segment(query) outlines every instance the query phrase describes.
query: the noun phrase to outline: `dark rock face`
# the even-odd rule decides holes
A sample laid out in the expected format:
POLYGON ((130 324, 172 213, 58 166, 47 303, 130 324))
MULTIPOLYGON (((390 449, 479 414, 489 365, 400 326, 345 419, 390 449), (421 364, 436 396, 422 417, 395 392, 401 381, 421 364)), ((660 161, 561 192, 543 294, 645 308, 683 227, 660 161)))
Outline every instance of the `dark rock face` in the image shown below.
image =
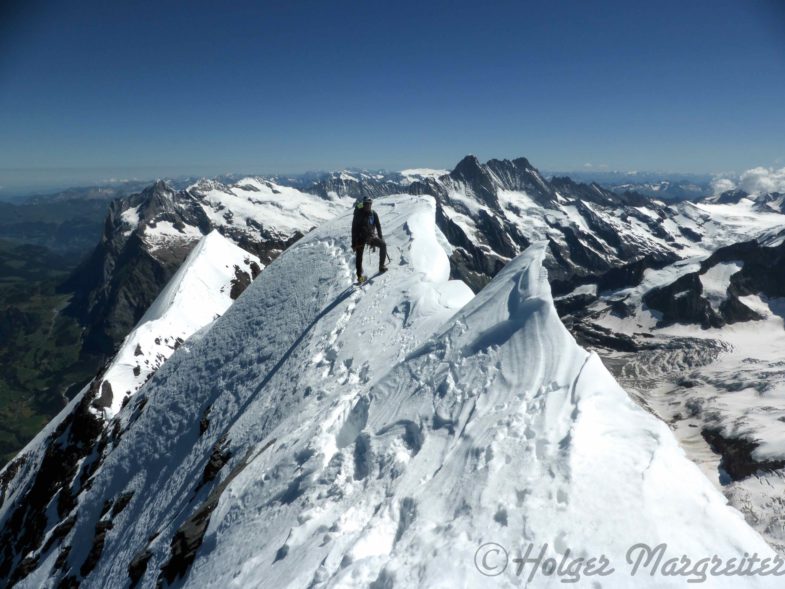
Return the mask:
POLYGON ((208 406, 204 411, 200 419, 199 426, 199 436, 203 435, 208 429, 210 424, 209 415, 212 406, 208 406))
POLYGON ((529 162, 526 158, 519 158, 511 161, 493 159, 482 165, 475 156, 471 155, 465 157, 448 176, 448 188, 452 185, 461 185, 466 186, 471 194, 481 203, 496 211, 501 211, 501 205, 499 199, 499 190, 520 191, 525 192, 541 206, 549 207, 556 201, 556 192, 553 186, 544 180, 536 169, 529 162))
POLYGON ((160 577, 164 579, 171 584, 179 577, 184 575, 194 560, 197 551, 203 540, 212 512, 218 504, 220 494, 208 499, 177 531, 171 543, 171 556, 168 562, 162 567, 160 577))
POLYGON ((212 450, 211 455, 204 469, 200 487, 214 480, 224 465, 228 462, 231 457, 231 452, 227 447, 228 441, 223 436, 215 444, 212 450))
POLYGON ((113 201, 110 205, 101 241, 87 260, 75 270, 61 288, 62 292, 72 292, 73 296, 66 313, 79 319, 86 327, 83 345, 84 352, 106 358, 115 351, 117 346, 138 321, 182 263, 197 241, 174 243, 168 248, 153 253, 140 232, 141 227, 165 220, 182 229, 187 225, 196 226, 202 231, 209 231, 210 224, 204 213, 188 193, 175 193, 162 181, 140 193, 113 201), (140 225, 129 233, 122 213, 135 208, 140 225))
POLYGON ((702 430, 701 434, 713 451, 721 456, 720 468, 728 477, 720 477, 726 483, 742 480, 760 471, 771 471, 785 468, 785 461, 756 461, 752 456, 753 451, 757 448, 758 444, 743 438, 726 437, 719 430, 706 428, 702 430))
POLYGON ((715 201, 718 204, 737 204, 741 200, 749 196, 749 194, 743 190, 736 189, 727 191, 718 196, 715 201))
POLYGON ((723 261, 734 258, 742 261, 744 265, 740 271, 731 278, 730 290, 741 296, 762 293, 771 298, 785 297, 785 242, 779 246, 773 247, 765 247, 755 243, 751 246, 747 244, 739 244, 738 248, 732 246, 718 250, 709 260, 723 261))
MULTIPOLYGON (((301 232, 296 232, 285 241, 275 237, 266 238, 262 241, 253 241, 244 235, 233 237, 241 248, 257 256, 263 264, 268 265, 273 261, 284 251, 303 236, 301 232)), ((253 220, 248 220, 248 225, 253 227, 260 228, 253 220)))
POLYGON ((688 227, 679 226, 679 231, 688 239, 692 241, 697 243, 702 241, 702 236, 696 232, 692 229, 688 227))
POLYGON ((130 581, 130 587, 135 587, 141 579, 146 571, 149 560, 152 556, 152 552, 148 549, 145 550, 135 555, 127 568, 130 581))
POLYGON ((719 311, 725 322, 729 324, 763 319, 763 317, 742 303, 738 298, 738 293, 729 289, 729 296, 720 306, 719 311))
POLYGON ((742 303, 740 297, 751 295, 762 295, 769 298, 785 297, 785 243, 775 247, 767 247, 755 241, 736 243, 720 249, 702 262, 700 271, 683 276, 671 284, 651 291, 644 296, 644 304, 662 313, 661 325, 676 323, 697 323, 704 328, 717 327, 738 322, 763 319, 760 315, 742 303), (718 264, 738 261, 742 266, 740 270, 731 276, 726 298, 715 311, 704 296, 700 276, 718 264))
POLYGON ((724 319, 712 309, 711 305, 702 295, 703 289, 698 273, 690 273, 678 279, 670 285, 652 290, 644 296, 643 301, 648 307, 662 313, 662 318, 657 324, 662 325, 668 325, 674 323, 696 323, 705 329, 712 327, 722 327, 725 323, 724 319))
POLYGON ((764 196, 761 200, 768 208, 777 212, 785 214, 785 199, 783 194, 778 192, 774 192, 768 194, 764 196))
POLYGON ((113 525, 110 521, 101 520, 95 525, 95 533, 92 545, 87 557, 80 569, 80 574, 84 577, 88 576, 98 562, 102 553, 106 535, 108 531, 112 529, 113 525))
POLYGON ((93 401, 93 406, 100 409, 110 406, 113 397, 113 393, 111 385, 108 381, 104 381, 101 387, 101 394, 98 398, 93 401))
MULTIPOLYGON (((98 464, 83 460, 101 448, 98 439, 103 430, 101 421, 90 412, 89 406, 94 394, 87 394, 72 414, 68 416, 50 436, 47 442, 47 447, 40 464, 30 466, 36 469, 29 485, 3 521, 0 536, 0 581, 23 578, 27 573, 30 563, 25 564, 25 556, 41 547, 48 525, 47 508, 53 497, 57 497, 57 513, 62 518, 66 518, 75 504, 74 496, 85 484, 86 476, 98 464)), ((60 528, 55 537, 65 535, 68 531, 60 528)))
POLYGON ((4 504, 8 487, 11 481, 13 481, 20 469, 25 463, 27 459, 24 455, 20 455, 7 465, 0 472, 0 507, 4 504))
POLYGON ((568 326, 578 341, 584 346, 597 347, 624 352, 635 352, 639 350, 639 346, 633 338, 624 334, 619 333, 615 333, 609 329, 597 325, 579 321, 575 321, 568 326))
POLYGON ((133 491, 129 491, 124 493, 120 495, 114 503, 112 507, 111 513, 111 517, 114 518, 125 509, 130 502, 133 497, 134 493, 133 491))
POLYGON ((487 168, 483 166, 475 156, 471 155, 461 160, 450 174, 450 178, 463 183, 470 188, 474 196, 481 202, 495 209, 499 209, 499 203, 497 195, 497 188, 487 168))
POLYGON ((603 291, 610 291, 625 288, 639 284, 643 278, 645 270, 650 269, 659 269, 677 260, 667 257, 653 257, 648 255, 636 261, 613 268, 598 277, 597 282, 598 290, 603 291))
MULTIPOLYGON (((235 477, 247 466, 251 458, 250 450, 232 470, 226 478, 211 491, 206 499, 180 527, 174 535, 171 544, 170 558, 161 568, 159 580, 165 579, 170 584, 185 574, 195 558, 197 550, 201 546, 212 512, 218 504, 221 495, 235 477)), ((268 442, 258 451, 257 455, 265 451, 275 443, 275 439, 268 442)), ((135 568, 137 574, 142 565, 140 559, 135 568)), ((147 561, 143 562, 145 569, 147 561)))
MULTIPOLYGON (((83 352, 105 360, 113 353, 169 281, 198 241, 198 236, 209 233, 213 226, 202 205, 203 195, 197 191, 175 191, 163 182, 158 182, 140 193, 115 200, 110 204, 101 241, 91 254, 61 286, 60 291, 73 294, 65 313, 77 318, 85 327, 83 338, 83 352), (165 222, 181 233, 182 237, 154 247, 148 241, 145 232, 165 222), (136 226, 128 224, 131 218, 136 226)), ((267 265, 303 235, 298 232, 286 238, 273 234, 250 219, 247 224, 262 238, 255 238, 242 228, 229 225, 217 228, 245 250, 258 256, 267 265)), ((255 263, 251 273, 257 274, 262 270, 255 263)), ((243 287, 239 284, 234 291, 239 295, 243 287)))
POLYGON ((578 314, 592 303, 597 300, 596 296, 588 294, 577 294, 554 299, 554 304, 560 317, 564 317, 568 315, 578 314))
POLYGON ((242 271, 236 264, 234 267, 235 272, 235 276, 232 280, 231 283, 230 298, 235 301, 250 284, 252 280, 251 276, 246 272, 242 271))

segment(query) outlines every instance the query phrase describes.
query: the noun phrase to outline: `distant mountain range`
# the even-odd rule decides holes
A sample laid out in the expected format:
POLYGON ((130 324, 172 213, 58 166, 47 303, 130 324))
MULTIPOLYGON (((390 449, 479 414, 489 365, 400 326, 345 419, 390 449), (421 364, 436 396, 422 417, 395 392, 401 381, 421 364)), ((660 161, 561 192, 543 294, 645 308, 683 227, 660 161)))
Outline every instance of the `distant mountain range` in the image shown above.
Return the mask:
MULTIPOLYGON (((108 203, 115 199, 143 191, 153 182, 131 180, 93 186, 69 188, 57 192, 0 198, 0 238, 45 246, 59 254, 78 258, 87 254, 100 235, 108 203)), ((548 176, 569 177, 580 182, 596 183, 617 193, 632 192, 664 200, 696 200, 712 193, 711 178, 703 175, 655 173, 596 172, 552 172, 548 176)), ((447 170, 413 169, 400 172, 349 170, 338 172, 311 172, 297 175, 260 177, 276 184, 311 193, 329 185, 340 188, 341 176, 359 181, 364 179, 368 185, 378 181, 400 187, 422 178, 422 174, 433 176, 446 174, 447 170)), ((201 181, 195 177, 183 177, 166 181, 167 185, 175 190, 182 190, 201 181)), ((233 174, 216 177, 212 180, 225 185, 230 185, 248 176, 233 174)))

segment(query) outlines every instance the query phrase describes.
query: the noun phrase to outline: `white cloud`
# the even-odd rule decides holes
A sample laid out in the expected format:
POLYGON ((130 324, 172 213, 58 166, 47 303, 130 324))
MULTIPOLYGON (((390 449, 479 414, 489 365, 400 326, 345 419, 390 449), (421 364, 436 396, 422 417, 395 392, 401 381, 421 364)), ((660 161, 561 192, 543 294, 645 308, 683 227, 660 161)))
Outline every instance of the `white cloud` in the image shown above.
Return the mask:
POLYGON ((760 194, 774 192, 785 192, 785 167, 777 169, 757 167, 742 173, 739 184, 742 189, 751 194, 756 193, 760 194))
POLYGON ((728 178, 717 178, 712 183, 715 194, 720 194, 728 190, 739 188, 750 194, 763 194, 773 192, 778 192, 785 193, 785 167, 778 169, 762 167, 756 167, 744 172, 735 180, 728 178))
POLYGON ((715 195, 721 194, 729 190, 735 189, 737 185, 736 182, 728 178, 715 178, 712 182, 713 191, 715 195))

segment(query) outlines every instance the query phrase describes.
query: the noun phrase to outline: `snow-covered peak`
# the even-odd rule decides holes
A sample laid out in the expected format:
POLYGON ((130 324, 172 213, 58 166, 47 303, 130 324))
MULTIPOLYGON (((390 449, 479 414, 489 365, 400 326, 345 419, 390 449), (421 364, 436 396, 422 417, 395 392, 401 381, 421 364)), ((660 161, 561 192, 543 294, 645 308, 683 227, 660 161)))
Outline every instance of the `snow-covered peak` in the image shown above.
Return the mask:
POLYGON ((399 173, 404 179, 405 184, 430 178, 437 179, 448 174, 449 174, 449 170, 424 168, 411 168, 409 169, 401 170, 399 173))
MULTIPOLYGON (((529 544, 558 560, 569 551, 576 558, 607 556, 616 573, 602 578, 603 587, 630 587, 627 551, 636 543, 667 544, 667 557, 740 558, 745 552, 772 557, 772 551, 685 456, 667 427, 631 401, 595 356, 580 348, 557 318, 543 265, 546 243, 537 243, 509 263, 475 298, 463 283, 450 280, 449 246, 436 225, 436 203, 431 197, 399 195, 376 200, 392 259, 390 270, 359 289, 352 288, 351 212, 327 222, 284 252, 205 334, 182 345, 116 419, 117 430, 89 462, 73 472, 72 506, 46 523, 45 538, 28 550, 20 587, 54 587, 67 577, 85 587, 169 583, 198 587, 256 586, 263 587, 487 587, 490 580, 479 571, 474 557, 481 546, 494 541, 516 558, 529 544), (72 516, 70 525, 54 529, 60 519, 72 516)), ((635 587, 663 587, 675 579, 645 573, 636 576, 635 587)), ((516 587, 522 582, 512 565, 492 583, 516 587)), ((558 578, 535 574, 531 587, 562 587, 558 578)), ((738 578, 711 578, 713 587, 737 587, 738 578)), ((744 580, 748 587, 775 586, 760 577, 744 580)))
MULTIPOLYGON (((488 587, 474 557, 482 546, 492 542, 518 556, 529 544, 557 561, 569 553, 575 558, 606 556, 616 573, 603 579, 603 587, 630 587, 628 554, 634 544, 667 545, 666 558, 740 558, 746 552, 773 557, 773 551, 738 515, 678 446, 669 429, 630 400, 595 356, 580 349, 557 318, 542 265, 545 244, 537 244, 510 264, 431 339, 412 353, 365 393, 355 392, 353 407, 334 431, 332 453, 325 457, 310 440, 324 439, 324 424, 309 424, 300 417, 297 432, 281 426, 275 443, 301 459, 299 469, 290 470, 286 455, 264 454, 257 459, 265 485, 256 484, 257 475, 240 475, 218 506, 206 539, 213 548, 196 561, 189 581, 215 587, 232 579, 243 586, 264 578, 263 586, 368 586, 384 582, 407 587, 488 587), (250 521, 237 515, 248 505, 263 506, 250 521), (247 535, 259 539, 252 547, 241 543, 247 535), (289 471, 293 479, 274 476, 289 471)), ((502 572, 498 553, 487 563, 500 586, 518 585, 514 565, 502 572)), ((635 580, 635 587, 670 587, 668 577, 644 571, 635 580)), ((560 586, 558 580, 540 573, 529 587, 560 586)), ((736 587, 737 579, 711 579, 714 587, 736 587)), ((772 587, 777 583, 758 577, 745 586, 772 587)))
POLYGON ((229 186, 219 185, 201 185, 192 189, 211 225, 238 241, 243 237, 258 241, 273 239, 285 241, 297 232, 303 234, 351 206, 352 198, 325 199, 315 195, 303 192, 296 188, 277 184, 271 180, 249 177, 229 186))
POLYGON ((96 403, 107 418, 113 417, 128 400, 172 354, 177 348, 193 334, 211 323, 225 312, 237 297, 240 291, 261 269, 261 264, 257 257, 239 248, 215 230, 201 239, 163 290, 148 309, 136 327, 125 339, 116 355, 100 378, 100 396, 96 403))

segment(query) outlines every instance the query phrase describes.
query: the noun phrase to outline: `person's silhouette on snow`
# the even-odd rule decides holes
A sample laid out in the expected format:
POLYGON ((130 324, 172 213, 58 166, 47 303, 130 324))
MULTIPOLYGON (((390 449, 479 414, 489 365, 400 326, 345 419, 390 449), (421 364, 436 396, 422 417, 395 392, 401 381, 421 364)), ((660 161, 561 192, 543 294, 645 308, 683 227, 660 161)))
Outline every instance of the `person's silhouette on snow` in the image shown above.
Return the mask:
POLYGON ((358 202, 355 208, 352 226, 352 248, 356 254, 356 267, 358 282, 362 282, 366 279, 363 274, 363 254, 365 246, 376 247, 380 248, 379 269, 380 274, 388 269, 385 264, 387 257, 387 251, 386 244, 383 239, 382 229, 378 215, 372 208, 372 200, 366 197, 362 202, 358 202))

